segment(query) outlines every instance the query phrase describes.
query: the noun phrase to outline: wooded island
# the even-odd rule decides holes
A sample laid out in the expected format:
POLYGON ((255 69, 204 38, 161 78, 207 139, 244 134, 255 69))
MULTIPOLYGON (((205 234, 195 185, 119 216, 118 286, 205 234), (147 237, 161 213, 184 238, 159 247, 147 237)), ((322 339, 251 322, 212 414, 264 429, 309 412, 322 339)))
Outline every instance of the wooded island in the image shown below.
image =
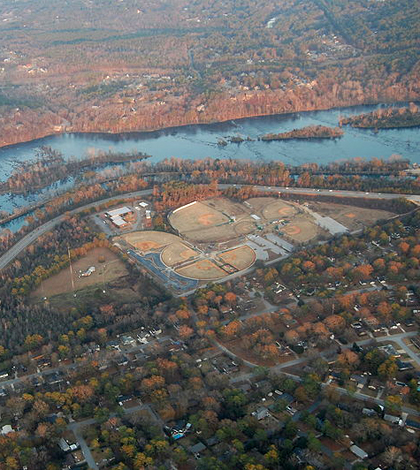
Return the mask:
POLYGON ((260 138, 260 140, 265 141, 283 140, 300 139, 333 139, 342 137, 344 135, 344 131, 337 127, 333 128, 327 126, 317 125, 307 126, 303 128, 281 133, 276 134, 270 133, 265 135, 260 138))
POLYGON ((415 127, 420 126, 420 112, 418 108, 413 102, 408 107, 400 108, 395 108, 379 109, 370 113, 362 114, 346 118, 340 120, 340 125, 349 125, 358 128, 368 128, 381 129, 398 128, 415 127))

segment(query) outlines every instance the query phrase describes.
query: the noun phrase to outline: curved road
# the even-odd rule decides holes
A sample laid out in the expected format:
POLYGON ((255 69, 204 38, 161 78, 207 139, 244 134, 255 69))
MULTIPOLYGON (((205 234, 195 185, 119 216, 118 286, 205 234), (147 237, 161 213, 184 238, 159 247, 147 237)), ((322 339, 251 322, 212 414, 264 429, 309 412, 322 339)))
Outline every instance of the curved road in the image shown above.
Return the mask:
MULTIPOLYGON (((407 195, 384 193, 371 193, 360 191, 330 190, 321 190, 310 188, 296 188, 282 187, 260 186, 253 186, 258 190, 264 192, 278 192, 307 195, 308 194, 324 195, 340 197, 366 198, 373 199, 394 199, 404 197, 420 204, 420 195, 407 195)), ((35 241, 39 237, 52 229, 64 220, 66 214, 63 214, 47 222, 26 235, 7 251, 4 255, 0 257, 0 270, 5 268, 11 262, 25 249, 35 241)), ((97 207, 107 202, 116 201, 124 199, 141 197, 152 194, 152 189, 144 190, 123 194, 98 201, 80 207, 67 212, 67 214, 75 214, 91 208, 97 207)), ((240 187, 245 185, 235 184, 219 184, 219 189, 226 189, 232 187, 240 187)))
POLYGON ((80 207, 60 215, 42 225, 26 235, 8 250, 4 255, 0 257, 0 270, 3 269, 21 253, 25 249, 30 245, 38 238, 42 235, 52 230, 52 229, 63 221, 67 214, 76 214, 85 210, 99 206, 107 202, 116 201, 124 199, 141 197, 152 194, 152 190, 149 189, 136 192, 128 193, 94 202, 80 207))

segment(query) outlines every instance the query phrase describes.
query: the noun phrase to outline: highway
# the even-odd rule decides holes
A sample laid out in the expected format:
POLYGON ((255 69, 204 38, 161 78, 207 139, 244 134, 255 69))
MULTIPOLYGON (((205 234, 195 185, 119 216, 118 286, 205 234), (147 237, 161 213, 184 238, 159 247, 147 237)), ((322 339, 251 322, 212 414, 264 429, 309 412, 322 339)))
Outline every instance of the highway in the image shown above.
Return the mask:
POLYGON ((41 236, 51 230, 62 222, 68 214, 73 215, 89 209, 97 207, 107 202, 116 201, 123 199, 138 198, 152 194, 152 190, 149 189, 136 192, 127 193, 122 195, 116 196, 91 203, 67 212, 47 222, 26 235, 21 239, 4 254, 0 258, 0 270, 3 269, 19 255, 24 250, 33 243, 41 236))
MULTIPOLYGON (((67 214, 76 214, 88 209, 97 207, 105 203, 125 199, 145 197, 152 194, 152 189, 138 191, 122 194, 91 203, 72 210, 53 219, 42 225, 25 236, 0 257, 0 270, 3 269, 10 263, 24 250, 42 235, 50 231, 56 226, 63 221, 67 214)), ((394 199, 404 197, 420 204, 420 195, 407 195, 383 193, 372 193, 360 191, 331 190, 308 188, 273 187, 268 186, 254 186, 254 188, 262 192, 285 193, 308 195, 323 195, 339 197, 346 197, 376 199, 394 199)), ((219 189, 225 189, 233 187, 241 187, 245 185, 229 184, 219 184, 219 189)))

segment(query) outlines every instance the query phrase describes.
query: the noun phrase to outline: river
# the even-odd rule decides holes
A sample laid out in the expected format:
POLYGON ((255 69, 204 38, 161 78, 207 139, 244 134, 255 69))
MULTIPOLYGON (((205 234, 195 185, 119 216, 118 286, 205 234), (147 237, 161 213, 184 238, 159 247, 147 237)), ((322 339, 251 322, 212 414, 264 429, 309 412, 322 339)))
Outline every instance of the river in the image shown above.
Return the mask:
MULTIPOLYGON (((377 109, 380 105, 368 105, 322 111, 306 112, 284 115, 258 117, 207 125, 195 125, 146 133, 134 133, 114 135, 108 134, 67 134, 51 136, 34 141, 0 149, 0 180, 6 180, 19 162, 34 159, 40 146, 49 146, 61 152, 64 157, 74 156, 79 157, 85 156, 88 151, 99 150, 120 152, 139 151, 151 155, 151 162, 173 157, 190 159, 215 158, 247 159, 254 161, 266 161, 275 160, 294 165, 310 162, 321 164, 334 161, 359 157, 367 158, 378 157, 387 158, 394 154, 398 154, 420 164, 420 133, 418 128, 380 130, 377 134, 371 130, 356 129, 346 126, 344 136, 336 140, 292 140, 267 142, 257 141, 258 137, 268 133, 279 133, 310 125, 320 124, 330 126, 338 125, 339 118, 367 112, 377 109), (219 140, 236 135, 255 140, 239 144, 218 145, 219 140)), ((7 194, 0 196, 0 209, 9 211, 36 201, 45 196, 46 190, 39 194, 31 194, 27 196, 15 196, 7 194)), ((56 184, 49 190, 56 191, 70 186, 67 181, 64 185, 56 184)), ((22 224, 16 221, 10 228, 15 230, 22 224)))

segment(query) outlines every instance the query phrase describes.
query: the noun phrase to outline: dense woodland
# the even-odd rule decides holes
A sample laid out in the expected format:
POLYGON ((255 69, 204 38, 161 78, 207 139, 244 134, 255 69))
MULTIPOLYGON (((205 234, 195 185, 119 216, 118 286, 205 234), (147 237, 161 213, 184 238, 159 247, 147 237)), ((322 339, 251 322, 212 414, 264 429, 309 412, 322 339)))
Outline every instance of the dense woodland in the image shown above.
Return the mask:
POLYGON ((292 130, 292 131, 275 134, 267 134, 261 137, 261 140, 266 141, 280 140, 301 139, 333 139, 341 137, 344 135, 344 131, 339 128, 333 128, 325 126, 320 125, 316 125, 292 130))
POLYGON ((145 130, 196 123, 205 123, 258 115, 302 111, 366 103, 406 101, 419 99, 419 5, 411 0, 375 2, 368 0, 302 1, 296 0, 262 0, 257 10, 250 0, 218 2, 180 0, 172 2, 147 2, 140 6, 136 0, 103 3, 99 6, 78 0, 56 3, 47 10, 42 0, 33 0, 29 9, 26 1, 4 0, 0 7, 1 61, 0 76, 0 145, 6 145, 64 131, 92 132, 96 131, 113 132, 145 130))

